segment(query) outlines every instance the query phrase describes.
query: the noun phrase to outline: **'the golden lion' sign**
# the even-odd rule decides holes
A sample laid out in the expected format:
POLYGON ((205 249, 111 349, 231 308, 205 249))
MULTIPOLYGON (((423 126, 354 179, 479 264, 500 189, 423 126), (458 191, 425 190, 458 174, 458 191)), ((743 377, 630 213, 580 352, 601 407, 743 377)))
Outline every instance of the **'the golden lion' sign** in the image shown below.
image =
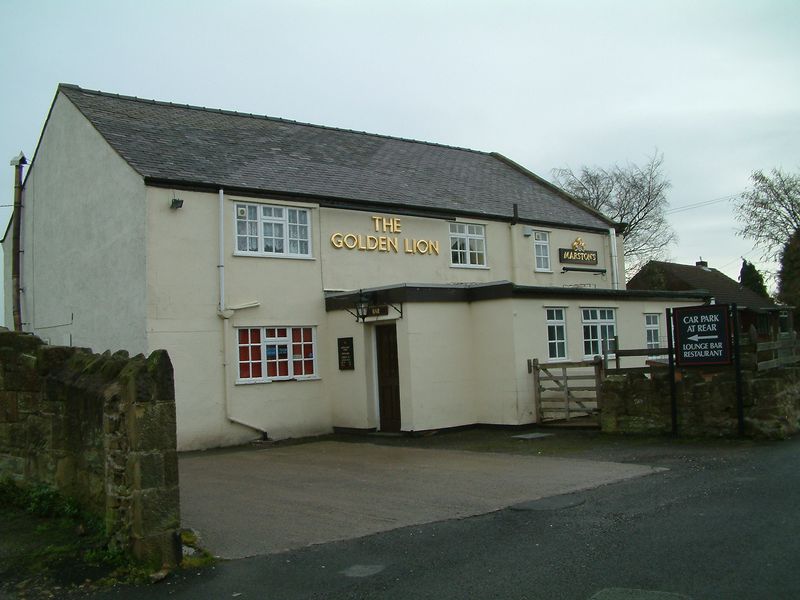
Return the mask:
POLYGON ((562 263, 593 265, 598 264, 598 256, 597 251, 585 249, 585 243, 581 237, 577 237, 572 243, 570 248, 559 248, 559 261, 562 263))

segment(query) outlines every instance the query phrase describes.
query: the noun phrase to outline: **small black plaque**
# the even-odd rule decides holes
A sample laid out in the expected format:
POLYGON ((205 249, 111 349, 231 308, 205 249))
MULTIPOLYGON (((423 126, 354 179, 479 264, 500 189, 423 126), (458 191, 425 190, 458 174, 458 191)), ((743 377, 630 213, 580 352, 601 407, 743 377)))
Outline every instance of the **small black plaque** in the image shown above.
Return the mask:
POLYGON ((344 338, 338 338, 338 354, 339 370, 354 370, 354 362, 353 341, 353 337, 348 337, 344 338))

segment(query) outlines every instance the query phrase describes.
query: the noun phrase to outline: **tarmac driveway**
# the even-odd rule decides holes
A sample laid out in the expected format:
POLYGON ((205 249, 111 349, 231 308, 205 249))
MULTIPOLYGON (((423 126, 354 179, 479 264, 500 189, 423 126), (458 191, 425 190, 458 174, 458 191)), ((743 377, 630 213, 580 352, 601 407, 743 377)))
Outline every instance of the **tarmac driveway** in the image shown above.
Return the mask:
POLYGON ((308 545, 363 536, 400 527, 487 513, 531 500, 576 491, 656 472, 661 469, 638 465, 609 462, 383 446, 362 443, 320 442, 289 446, 186 454, 179 457, 182 525, 197 530, 204 545, 216 556, 232 558, 279 552, 308 545))

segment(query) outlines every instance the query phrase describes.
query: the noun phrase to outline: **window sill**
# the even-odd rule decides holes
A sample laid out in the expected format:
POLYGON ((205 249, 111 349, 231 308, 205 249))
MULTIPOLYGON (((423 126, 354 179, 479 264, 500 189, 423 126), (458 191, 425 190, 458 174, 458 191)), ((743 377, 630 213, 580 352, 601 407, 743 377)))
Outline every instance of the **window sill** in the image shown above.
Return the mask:
POLYGON ((538 269, 534 269, 534 272, 537 273, 543 273, 552 274, 553 272, 552 270, 538 269))
POLYGON ((482 265, 469 265, 451 264, 450 267, 452 268, 465 269, 488 270, 490 270, 490 267, 482 265))
POLYGON ((237 380, 235 381, 235 385, 246 385, 267 384, 285 382, 291 382, 314 381, 321 380, 321 376, 310 376, 289 378, 267 379, 237 380))
POLYGON ((242 257, 265 258, 300 260, 313 261, 317 259, 313 256, 290 255, 280 254, 254 253, 248 252, 234 251, 232 256, 242 257))

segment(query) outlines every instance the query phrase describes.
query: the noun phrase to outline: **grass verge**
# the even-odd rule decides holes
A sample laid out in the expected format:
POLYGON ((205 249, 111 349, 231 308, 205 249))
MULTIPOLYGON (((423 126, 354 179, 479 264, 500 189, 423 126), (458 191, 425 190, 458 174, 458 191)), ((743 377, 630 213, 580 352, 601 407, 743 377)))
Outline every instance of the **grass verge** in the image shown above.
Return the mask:
MULTIPOLYGON (((151 571, 138 563, 126 552, 110 549, 102 523, 98 518, 83 511, 78 504, 45 485, 22 487, 10 480, 0 480, 0 597, 37 598, 64 598, 95 589, 118 584, 139 584, 154 581, 151 571)), ((196 540, 190 537, 184 540, 190 554, 186 568, 198 568, 213 562, 213 557, 197 545, 196 540)))

